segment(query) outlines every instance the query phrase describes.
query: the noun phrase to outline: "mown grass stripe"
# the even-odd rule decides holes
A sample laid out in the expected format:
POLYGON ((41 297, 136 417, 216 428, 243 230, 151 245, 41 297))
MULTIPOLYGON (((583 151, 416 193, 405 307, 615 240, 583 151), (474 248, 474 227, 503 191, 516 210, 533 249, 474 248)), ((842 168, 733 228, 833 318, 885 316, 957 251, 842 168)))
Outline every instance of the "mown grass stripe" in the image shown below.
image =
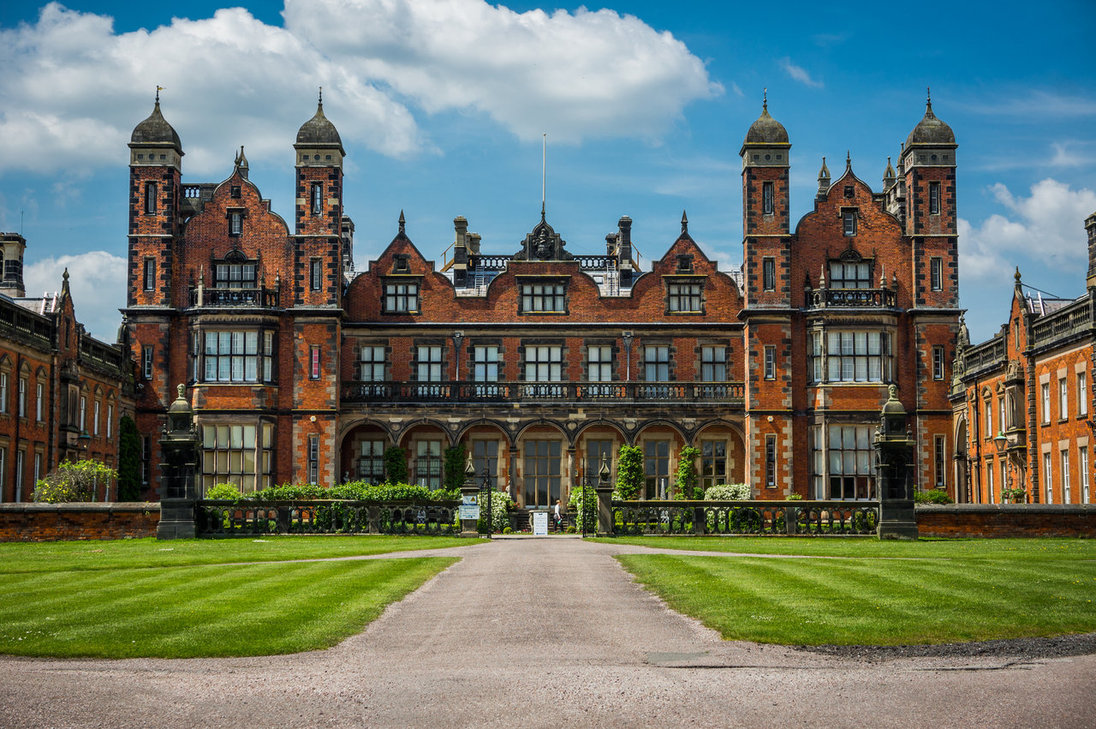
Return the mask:
POLYGON ((8 592, 8 581, 0 581, 0 616, 13 618, 0 621, 0 652, 27 655, 123 657, 135 656, 179 657, 275 654, 328 647, 359 630, 390 604, 457 559, 427 557, 395 560, 270 564, 246 566, 204 566, 141 571, 141 581, 126 580, 129 575, 79 571, 49 576, 65 587, 65 598, 53 601, 46 593, 33 600, 9 598, 21 588, 8 592))
POLYGON ((1089 564, 1078 565, 1071 555, 1033 560, 894 560, 864 559, 816 560, 631 554, 617 557, 637 578, 681 612, 697 617, 727 638, 782 643, 855 643, 884 644, 944 642, 1096 631, 1096 570, 1089 564))

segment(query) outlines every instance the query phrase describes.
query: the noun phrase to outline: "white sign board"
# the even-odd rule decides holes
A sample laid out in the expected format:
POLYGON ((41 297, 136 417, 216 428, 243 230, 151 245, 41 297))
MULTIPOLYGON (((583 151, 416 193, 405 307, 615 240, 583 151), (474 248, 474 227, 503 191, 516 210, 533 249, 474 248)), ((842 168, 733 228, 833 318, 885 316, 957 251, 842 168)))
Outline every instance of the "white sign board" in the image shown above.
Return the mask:
POLYGON ((532 514, 533 520, 533 536, 547 536, 548 532, 548 516, 547 512, 535 512, 532 514))
POLYGON ((462 504, 467 506, 472 505, 478 504, 478 494, 462 494, 462 504))
POLYGON ((480 507, 477 505, 469 505, 463 504, 459 506, 459 518, 462 520, 478 520, 480 516, 480 507))

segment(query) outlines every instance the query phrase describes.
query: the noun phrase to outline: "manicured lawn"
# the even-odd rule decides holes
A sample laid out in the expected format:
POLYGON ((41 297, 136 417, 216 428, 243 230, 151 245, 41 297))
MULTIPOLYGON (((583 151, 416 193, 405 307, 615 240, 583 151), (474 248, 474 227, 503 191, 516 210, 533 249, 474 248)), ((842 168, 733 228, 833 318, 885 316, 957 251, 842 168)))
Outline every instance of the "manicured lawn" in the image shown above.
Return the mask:
POLYGON ((752 540, 654 538, 627 540, 652 546, 713 550, 713 543, 725 545, 723 551, 831 556, 835 559, 668 555, 622 555, 617 558, 641 582, 678 611, 697 618, 729 639, 784 644, 863 644, 886 645, 952 642, 1096 632, 1096 542, 1073 540, 983 540, 892 543, 869 540, 776 539, 752 540))
POLYGON ((480 540, 451 537, 392 536, 268 536, 254 539, 190 540, 159 541, 154 539, 32 543, 0 543, 0 573, 84 570, 276 561, 380 554, 408 550, 424 550, 474 545, 480 540))
POLYGON ((438 538, 336 537, 295 537, 258 540, 157 542, 153 540, 0 545, 0 653, 35 656, 127 658, 269 655, 327 648, 362 630, 392 602, 397 601, 457 559, 437 557, 316 562, 279 562, 275 561, 369 554, 475 543, 479 541, 438 538))

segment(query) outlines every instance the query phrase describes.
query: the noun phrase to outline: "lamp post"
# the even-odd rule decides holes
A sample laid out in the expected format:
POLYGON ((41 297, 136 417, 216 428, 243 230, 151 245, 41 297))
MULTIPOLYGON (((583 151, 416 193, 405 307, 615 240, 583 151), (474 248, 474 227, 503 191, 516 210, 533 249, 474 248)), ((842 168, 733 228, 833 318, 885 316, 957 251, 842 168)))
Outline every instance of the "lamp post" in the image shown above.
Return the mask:
POLYGON ((490 483, 490 476, 488 468, 486 464, 482 473, 482 485, 487 494, 487 535, 490 540, 493 533, 493 510, 492 506, 493 502, 493 488, 490 483))

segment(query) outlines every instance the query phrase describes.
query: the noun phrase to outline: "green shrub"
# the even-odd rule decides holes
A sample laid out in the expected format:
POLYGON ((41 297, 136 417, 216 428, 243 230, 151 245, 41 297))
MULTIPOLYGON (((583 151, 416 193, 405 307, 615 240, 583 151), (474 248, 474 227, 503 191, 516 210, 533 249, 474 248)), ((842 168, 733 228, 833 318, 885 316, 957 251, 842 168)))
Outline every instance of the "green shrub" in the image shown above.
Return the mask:
POLYGON ((408 468, 406 456, 404 450, 396 446, 392 446, 385 450, 384 455, 384 463, 385 479, 387 483, 394 484, 399 484, 406 483, 408 479, 408 468))
POLYGON ((743 483, 735 484, 721 484, 710 487, 704 494, 704 499, 709 500, 719 501, 728 500, 750 500, 753 494, 750 485, 743 483))
POLYGON ((241 493, 236 485, 229 483, 221 483, 215 485, 206 491, 205 498, 211 500, 218 500, 239 501, 241 498, 241 493))
POLYGON ((34 494, 34 501, 46 503, 83 502, 91 501, 95 496, 99 484, 104 484, 109 487, 110 482, 118 477, 117 471, 102 463, 94 460, 85 459, 77 462, 63 461, 52 471, 36 483, 34 494))
POLYGON ((802 494, 794 493, 787 496, 786 500, 790 501, 794 500, 798 501, 799 500, 803 500, 802 494))
MULTIPOLYGON (((501 532, 509 526, 508 512, 512 503, 507 493, 492 489, 491 496, 491 505, 493 532, 501 532)), ((480 517, 477 526, 479 533, 487 533, 488 529, 487 513, 488 505, 488 490, 481 490, 478 495, 478 501, 480 509, 480 517)))
POLYGON ((375 485, 362 481, 339 484, 330 488, 314 484, 285 484, 246 494, 241 498, 258 501, 301 500, 345 500, 381 503, 401 501, 420 502, 457 500, 458 495, 450 491, 442 490, 432 491, 424 487, 403 483, 387 483, 375 485))
POLYGON ((701 454, 700 450, 694 447, 683 447, 679 455, 679 460, 676 475, 676 483, 677 493, 681 495, 680 498, 691 499, 703 498, 703 496, 698 486, 698 477, 695 465, 695 461, 701 454))
POLYGON ((452 491, 459 491, 465 480, 466 456, 466 448, 462 445, 458 445, 445 450, 443 466, 443 488, 452 491))
POLYGON ((631 500, 636 498, 643 484, 643 456, 642 449, 637 446, 621 445, 618 456, 617 479, 613 497, 624 500, 631 500))
POLYGON ((569 496, 568 509, 575 513, 576 526, 581 529, 584 513, 586 521, 585 527, 587 531, 595 531, 597 524, 597 496, 596 491, 593 487, 585 486, 576 486, 571 488, 569 496))
POLYGON ((914 496, 914 502, 921 504, 950 504, 955 502, 951 499, 945 491, 938 489, 930 489, 922 491, 915 491, 914 496))
POLYGON ((503 534, 512 534, 513 530, 510 526, 505 526, 502 531, 503 534))
POLYGON ((140 454, 141 446, 140 437, 134 420, 128 416, 124 416, 119 420, 118 453, 118 500, 123 502, 130 501, 137 501, 140 497, 141 492, 140 475, 140 454))

